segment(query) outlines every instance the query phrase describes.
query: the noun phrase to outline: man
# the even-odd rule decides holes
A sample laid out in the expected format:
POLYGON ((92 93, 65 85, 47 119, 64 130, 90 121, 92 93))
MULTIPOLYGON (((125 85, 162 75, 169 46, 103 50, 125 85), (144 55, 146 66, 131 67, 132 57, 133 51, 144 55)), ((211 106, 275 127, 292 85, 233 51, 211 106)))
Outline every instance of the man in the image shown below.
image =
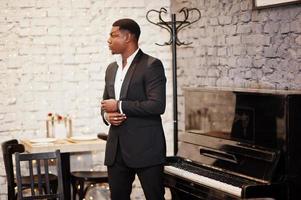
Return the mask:
POLYGON ((147 200, 160 200, 164 199, 163 173, 163 165, 165 158, 166 149, 165 138, 160 115, 164 113, 166 101, 166 80, 163 66, 160 60, 143 53, 138 46, 138 41, 140 34, 140 27, 134 20, 128 19, 120 19, 113 23, 108 43, 112 54, 120 54, 119 59, 115 62, 111 63, 107 68, 105 78, 105 87, 103 97, 101 104, 102 114, 105 123, 110 125, 105 154, 105 164, 108 168, 109 183, 112 200, 129 200, 135 175, 138 176, 147 200))

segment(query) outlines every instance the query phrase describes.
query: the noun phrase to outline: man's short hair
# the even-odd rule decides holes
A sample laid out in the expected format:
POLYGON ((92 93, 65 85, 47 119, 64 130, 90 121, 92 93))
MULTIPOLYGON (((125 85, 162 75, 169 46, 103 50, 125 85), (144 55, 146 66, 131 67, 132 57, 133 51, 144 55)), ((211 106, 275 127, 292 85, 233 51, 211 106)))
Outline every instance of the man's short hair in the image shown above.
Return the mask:
POLYGON ((114 26, 118 26, 120 30, 126 30, 135 35, 135 36, 138 42, 140 36, 140 32, 141 33, 139 25, 133 20, 128 18, 123 18, 125 19, 120 19, 114 22, 113 25, 114 26))

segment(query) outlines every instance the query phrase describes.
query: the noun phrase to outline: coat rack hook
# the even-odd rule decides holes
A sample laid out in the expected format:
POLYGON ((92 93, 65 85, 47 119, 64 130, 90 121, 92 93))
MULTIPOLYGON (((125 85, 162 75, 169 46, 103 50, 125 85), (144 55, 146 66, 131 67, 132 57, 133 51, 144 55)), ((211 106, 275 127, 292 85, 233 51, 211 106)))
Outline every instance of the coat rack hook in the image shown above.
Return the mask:
MULTIPOLYGON (((171 45, 172 45, 173 39, 175 39, 176 45, 180 46, 183 45, 187 45, 192 44, 192 42, 188 43, 180 41, 177 36, 177 33, 184 28, 196 22, 201 19, 201 13, 199 9, 195 8, 189 8, 183 7, 178 13, 182 15, 182 20, 175 20, 175 17, 172 17, 172 21, 166 21, 162 16, 167 14, 167 9, 163 7, 159 9, 161 10, 155 10, 153 9, 148 11, 146 15, 146 18, 149 22, 166 30, 170 33, 170 39, 169 41, 162 44, 155 43, 160 46, 171 45), (158 21, 156 22, 155 22, 151 20, 151 16, 153 13, 157 13, 158 17, 158 21), (195 20, 189 21, 191 17, 190 16, 195 13, 197 16, 195 20)), ((171 15, 174 16, 176 15, 174 14, 171 15)))

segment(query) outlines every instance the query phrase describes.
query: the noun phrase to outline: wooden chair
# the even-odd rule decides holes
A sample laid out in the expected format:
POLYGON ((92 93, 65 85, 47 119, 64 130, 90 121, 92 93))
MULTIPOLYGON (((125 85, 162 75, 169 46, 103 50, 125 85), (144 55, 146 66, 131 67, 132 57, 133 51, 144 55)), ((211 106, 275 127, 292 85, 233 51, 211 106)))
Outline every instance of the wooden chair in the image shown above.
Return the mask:
MULTIPOLYGON (((7 183, 7 192, 8 200, 16 200, 17 198, 16 190, 15 189, 17 185, 14 172, 13 157, 13 156, 16 152, 23 153, 25 150, 23 145, 18 143, 18 140, 14 139, 3 142, 1 145, 3 155, 3 159, 5 168, 7 183)), ((49 177, 51 181, 51 188, 54 192, 57 188, 57 176, 52 174, 49 177)), ((24 185, 24 189, 29 188, 30 186, 30 180, 28 176, 27 177, 23 177, 22 181, 24 185)))
POLYGON ((102 183, 107 183, 108 181, 108 177, 107 172, 103 171, 74 171, 76 172, 71 172, 71 180, 73 192, 73 200, 75 200, 77 195, 78 195, 79 199, 80 200, 84 199, 88 190, 89 190, 91 184, 102 183))
MULTIPOLYGON (((91 184, 102 183, 108 183, 108 176, 106 171, 74 171, 72 172, 71 173, 71 181, 73 192, 73 200, 76 200, 76 196, 80 197, 79 198, 79 200, 83 200, 85 198, 86 194, 89 189, 91 184)), ((105 134, 100 133, 99 135, 98 133, 98 138, 105 140, 107 140, 107 135, 105 134)))
POLYGON ((18 190, 18 200, 23 200, 46 199, 55 199, 64 200, 63 185, 61 164, 61 160, 60 151, 56 150, 55 152, 35 153, 25 154, 21 154, 17 152, 15 157, 16 165, 17 188, 18 190), (49 164, 50 161, 54 161, 56 163, 57 183, 58 187, 56 192, 52 191, 50 187, 51 183, 50 181, 49 164), (28 163, 28 170, 30 181, 30 195, 23 195, 22 188, 23 190, 24 184, 22 180, 25 169, 20 170, 23 163, 28 163))

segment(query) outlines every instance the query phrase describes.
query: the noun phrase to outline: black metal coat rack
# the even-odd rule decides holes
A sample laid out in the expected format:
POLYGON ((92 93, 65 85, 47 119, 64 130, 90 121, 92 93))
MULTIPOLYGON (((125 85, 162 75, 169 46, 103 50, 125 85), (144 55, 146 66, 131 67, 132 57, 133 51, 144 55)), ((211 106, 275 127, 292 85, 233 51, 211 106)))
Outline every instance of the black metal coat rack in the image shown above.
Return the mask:
POLYGON ((167 14, 167 10, 163 7, 159 10, 149 10, 146 15, 146 19, 151 23, 162 28, 166 29, 170 34, 170 40, 162 44, 155 43, 160 46, 172 45, 172 61, 173 83, 173 118, 174 128, 174 153, 176 156, 178 149, 178 118, 177 95, 177 57, 176 46, 187 45, 191 44, 191 42, 189 43, 182 42, 178 39, 177 35, 179 31, 188 26, 200 20, 201 16, 201 12, 196 8, 189 8, 183 7, 178 13, 182 14, 183 19, 179 21, 176 20, 176 14, 172 13, 171 16, 171 21, 165 21, 161 15, 167 14), (158 14, 159 22, 154 22, 150 20, 150 13, 154 13, 158 14), (197 14, 197 18, 191 21, 188 20, 190 19, 189 15, 194 12, 197 14))

